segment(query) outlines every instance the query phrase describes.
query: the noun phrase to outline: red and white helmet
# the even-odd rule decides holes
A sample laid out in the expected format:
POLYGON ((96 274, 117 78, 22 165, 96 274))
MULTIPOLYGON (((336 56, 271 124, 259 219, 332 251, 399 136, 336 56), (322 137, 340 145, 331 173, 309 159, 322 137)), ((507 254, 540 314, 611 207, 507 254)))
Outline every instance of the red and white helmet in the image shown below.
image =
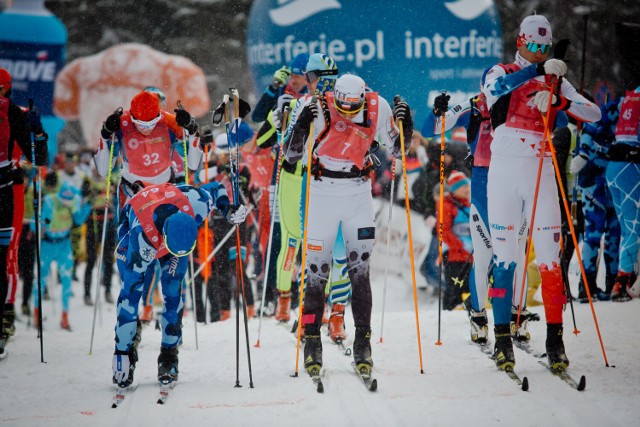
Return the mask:
POLYGON ((335 85, 334 92, 334 104, 336 109, 340 112, 346 114, 354 114, 363 109, 365 98, 365 83, 363 79, 353 74, 346 74, 338 78, 335 85))

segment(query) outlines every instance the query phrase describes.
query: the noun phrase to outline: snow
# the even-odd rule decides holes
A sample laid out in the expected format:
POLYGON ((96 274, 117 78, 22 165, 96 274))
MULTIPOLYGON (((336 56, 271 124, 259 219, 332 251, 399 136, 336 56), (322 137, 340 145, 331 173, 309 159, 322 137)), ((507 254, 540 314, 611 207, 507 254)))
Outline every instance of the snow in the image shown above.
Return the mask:
MULTIPOLYGON (((438 338, 437 300, 432 289, 418 290, 419 310, 424 375, 420 370, 411 282, 391 274, 388 284, 383 343, 380 343, 383 274, 375 269, 372 276, 374 294, 372 348, 379 391, 372 393, 365 389, 351 370, 349 359, 324 337, 324 395, 317 394, 300 361, 299 378, 292 378, 295 368, 295 336, 269 318, 263 319, 260 348, 255 347, 259 320, 249 321, 250 344, 254 389, 250 389, 242 318, 240 336, 239 389, 236 385, 235 313, 229 321, 197 326, 199 344, 196 350, 191 312, 186 313, 183 332, 184 344, 180 350, 180 380, 164 406, 157 405, 156 360, 159 353, 160 333, 151 326, 144 329, 135 376, 136 389, 118 409, 110 409, 112 395, 111 368, 116 305, 103 304, 98 318, 92 356, 89 352, 93 309, 82 304, 83 284, 74 281, 70 317, 73 333, 59 329, 59 286, 54 287, 54 301, 44 301, 45 363, 40 363, 39 345, 34 328, 27 328, 26 318, 18 313, 17 334, 8 345, 8 356, 0 362, 0 425, 15 426, 162 426, 167 425, 284 426, 401 426, 469 424, 475 426, 495 425, 542 426, 634 426, 640 414, 637 404, 639 386, 640 299, 625 303, 601 302, 594 304, 610 367, 606 367, 588 304, 574 303, 575 315, 580 334, 574 336, 569 307, 565 313, 565 344, 571 363, 569 371, 576 379, 586 374, 587 388, 581 394, 545 370, 533 357, 515 348, 518 374, 529 377, 530 392, 524 392, 504 374, 496 370, 491 359, 468 341, 468 321, 464 311, 443 312, 441 319, 441 346, 434 345, 438 338)), ((533 348, 544 351, 545 323, 531 323, 533 348)), ((348 346, 353 340, 353 320, 347 308, 348 346)), ((543 315, 541 306, 530 309, 543 315)), ((571 284, 577 294, 575 275, 571 284)))

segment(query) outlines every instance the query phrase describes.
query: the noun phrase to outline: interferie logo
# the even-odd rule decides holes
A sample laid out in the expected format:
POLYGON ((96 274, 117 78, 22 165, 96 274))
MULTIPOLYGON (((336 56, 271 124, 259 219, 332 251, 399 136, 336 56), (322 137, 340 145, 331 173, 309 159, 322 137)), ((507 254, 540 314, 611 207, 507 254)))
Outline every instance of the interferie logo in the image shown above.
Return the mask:
POLYGON ((336 61, 340 74, 347 72, 361 76, 369 86, 389 101, 398 93, 409 102, 418 127, 432 108, 433 99, 445 88, 451 96, 450 104, 454 105, 474 96, 479 92, 481 78, 486 69, 502 61, 503 43, 499 16, 493 0, 394 0, 392 8, 385 2, 362 2, 342 0, 255 0, 250 13, 247 35, 247 55, 256 94, 260 94, 270 84, 274 71, 290 62, 299 53, 325 53, 336 61))

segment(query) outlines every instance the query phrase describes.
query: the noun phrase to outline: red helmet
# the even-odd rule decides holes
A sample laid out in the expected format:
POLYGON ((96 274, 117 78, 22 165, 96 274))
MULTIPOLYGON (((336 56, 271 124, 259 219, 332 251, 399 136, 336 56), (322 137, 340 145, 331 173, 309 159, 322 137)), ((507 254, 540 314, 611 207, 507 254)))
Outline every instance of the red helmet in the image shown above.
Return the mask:
POLYGON ((11 86, 11 76, 9 72, 5 69, 4 68, 0 68, 0 88, 5 88, 3 89, 9 90, 11 86))
POLYGON ((160 110, 159 99, 157 95, 144 91, 143 91, 135 95, 130 104, 130 112, 134 119, 145 122, 150 121, 158 117, 160 110))

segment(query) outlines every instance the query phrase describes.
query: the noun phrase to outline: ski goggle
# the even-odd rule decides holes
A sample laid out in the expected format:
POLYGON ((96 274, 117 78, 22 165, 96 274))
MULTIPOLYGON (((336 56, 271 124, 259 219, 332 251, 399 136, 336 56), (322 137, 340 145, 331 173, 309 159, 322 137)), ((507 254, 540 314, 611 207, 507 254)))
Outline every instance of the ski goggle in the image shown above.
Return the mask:
POLYGON ((339 70, 336 69, 332 70, 319 70, 309 71, 305 72, 305 77, 306 81, 310 84, 315 82, 316 81, 322 76, 329 76, 338 75, 338 71, 339 70))
POLYGON ((157 117, 149 121, 146 121, 138 120, 132 117, 132 121, 136 126, 138 130, 143 131, 148 131, 153 129, 160 120, 162 116, 159 114, 157 117))
POLYGON ((527 50, 528 50, 533 53, 535 53, 539 50, 541 54, 545 54, 548 53, 551 47, 551 44, 542 44, 533 42, 529 42, 526 46, 527 50))
POLYGON ((334 99, 334 105, 337 111, 343 114, 349 115, 353 115, 358 113, 363 109, 364 103, 362 99, 358 98, 347 98, 339 99, 337 95, 334 99))
POLYGON ((163 233, 163 238, 165 247, 170 254, 176 257, 181 257, 186 256, 192 253, 194 250, 196 246, 197 240, 194 240, 194 242, 190 249, 187 251, 180 251, 180 253, 174 253, 170 248, 167 242, 167 235, 163 233))

